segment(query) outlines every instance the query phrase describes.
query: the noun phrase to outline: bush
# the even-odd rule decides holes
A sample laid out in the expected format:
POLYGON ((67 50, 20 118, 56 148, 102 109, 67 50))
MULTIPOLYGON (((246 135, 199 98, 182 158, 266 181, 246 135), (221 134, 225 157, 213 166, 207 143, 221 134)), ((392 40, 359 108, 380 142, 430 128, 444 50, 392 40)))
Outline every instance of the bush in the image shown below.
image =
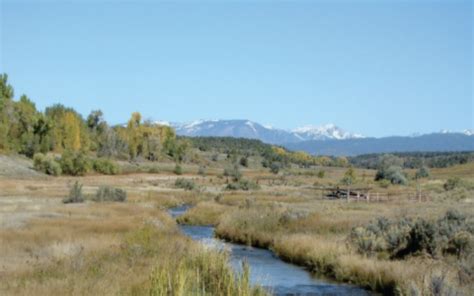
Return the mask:
POLYGON ((428 178, 430 176, 430 172, 428 168, 425 166, 423 166, 419 168, 415 175, 416 180, 417 179, 424 178, 428 178))
POLYGON ((104 202, 108 201, 117 202, 125 202, 127 199, 127 192, 124 190, 119 188, 115 188, 110 186, 101 186, 96 193, 95 197, 93 199, 94 201, 99 202, 104 202))
POLYGON ((118 165, 113 161, 108 159, 102 158, 98 158, 100 159, 95 159, 92 166, 94 170, 95 171, 99 173, 109 175, 113 175, 118 174, 120 170, 118 165))
POLYGON ((237 182, 231 183, 226 186, 226 190, 242 190, 246 191, 251 190, 257 190, 261 187, 258 184, 253 181, 248 180, 244 179, 242 179, 237 182))
POLYGON ((380 187, 383 188, 388 188, 390 186, 391 182, 388 180, 382 179, 384 180, 380 180, 377 182, 380 187))
POLYGON ((180 188, 186 190, 194 190, 196 187, 195 183, 191 180, 182 178, 177 178, 175 182, 175 186, 176 188, 180 188))
POLYGON ((80 184, 76 181, 70 190, 68 197, 67 197, 63 199, 63 203, 80 203, 84 202, 84 198, 82 192, 82 184, 80 184))
POLYGON ((223 175, 228 177, 232 177, 233 182, 237 182, 241 179, 242 175, 239 169, 238 165, 234 165, 233 167, 227 168, 224 169, 223 175))
POLYGON ((62 172, 60 164, 53 158, 49 156, 45 156, 45 155, 41 153, 36 153, 33 158, 34 166, 35 169, 44 173, 55 176, 61 175, 62 172))
POLYGON ((453 177, 455 178, 449 178, 443 186, 443 188, 447 191, 453 190, 454 189, 460 185, 461 181, 461 179, 457 177, 453 177))
POLYGON ((277 162, 272 162, 270 165, 270 171, 274 174, 278 174, 282 166, 281 163, 277 162))
POLYGON ((198 171, 197 173, 199 174, 197 175, 204 176, 206 175, 206 167, 201 165, 200 167, 199 165, 198 171))
POLYGON ((182 175, 183 171, 181 166, 178 164, 176 164, 174 170, 173 169, 174 174, 178 175, 182 175))
POLYGON ((430 255, 436 257, 442 254, 453 254, 463 258, 474 251, 474 223, 462 214, 456 211, 448 211, 442 218, 432 221, 422 219, 412 220, 404 218, 395 221, 391 221, 384 218, 380 218, 364 227, 357 227, 352 230, 349 239, 358 252, 367 255, 382 254, 386 254, 391 258, 402 258, 414 254, 425 253, 430 255))
POLYGON ((391 184, 396 184, 405 185, 408 183, 407 179, 400 166, 390 166, 388 167, 383 167, 378 170, 375 177, 375 181, 386 180, 390 181, 391 184))
POLYGON ((61 168, 63 173, 66 174, 76 176, 81 176, 87 173, 91 168, 90 160, 89 160, 84 152, 79 152, 65 151, 62 155, 60 162, 61 168))
POLYGON ((325 171, 324 170, 320 170, 319 172, 318 170, 317 177, 321 179, 325 177, 325 171))
POLYGON ((241 166, 248 167, 248 158, 246 157, 242 157, 239 162, 241 166))

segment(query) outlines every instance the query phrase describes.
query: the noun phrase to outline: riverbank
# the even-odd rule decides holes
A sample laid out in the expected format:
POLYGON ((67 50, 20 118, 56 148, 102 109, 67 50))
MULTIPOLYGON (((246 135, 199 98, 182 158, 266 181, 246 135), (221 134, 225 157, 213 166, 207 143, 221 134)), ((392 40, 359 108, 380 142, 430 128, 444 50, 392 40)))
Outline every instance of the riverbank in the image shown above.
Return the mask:
POLYGON ((228 255, 208 249, 184 236, 165 209, 171 205, 186 203, 194 199, 189 193, 175 192, 166 187, 167 180, 159 176, 136 176, 111 177, 101 176, 74 178, 84 184, 84 194, 95 192, 100 186, 112 184, 128 190, 128 202, 94 202, 87 197, 86 202, 75 204, 63 204, 62 199, 67 193, 71 183, 69 178, 45 178, 0 179, 0 254, 0 295, 184 295, 253 295, 266 295, 265 290, 250 285, 246 272, 238 276, 230 267, 228 255), (154 191, 150 192, 144 184, 149 181, 154 183, 154 191))
MULTIPOLYGON (((428 256, 415 256, 400 260, 392 260, 382 257, 368 257, 357 253, 348 242, 348 236, 355 225, 363 225, 379 215, 390 217, 399 217, 400 215, 434 217, 446 210, 446 204, 432 204, 423 208, 414 207, 410 204, 383 205, 361 204, 331 201, 279 203, 243 198, 238 203, 234 195, 230 200, 221 199, 220 203, 214 202, 199 203, 188 213, 181 218, 180 222, 197 223, 204 217, 215 217, 205 221, 216 226, 216 236, 227 241, 273 250, 282 260, 306 267, 314 273, 328 277, 341 282, 345 282, 388 295, 419 293, 419 295, 431 294, 436 284, 440 284, 444 292, 451 290, 463 295, 469 295, 469 285, 461 286, 457 280, 457 266, 447 258, 434 259, 428 256)), ((457 210, 464 211, 459 206, 457 210)))
MULTIPOLYGON (((191 225, 180 224, 180 227, 182 232, 193 239, 213 248, 224 249, 229 255, 231 265, 236 272, 242 273, 242 265, 244 264, 249 267, 250 275, 249 273, 250 282, 254 285, 260 286, 264 288, 273 295, 351 295, 366 296, 371 294, 369 292, 356 286, 344 284, 328 280, 327 278, 315 278, 313 274, 303 267, 285 262, 276 256, 274 252, 266 249, 250 247, 246 245, 236 244, 228 242, 215 238, 213 226, 191 225)), ((170 214, 178 220, 182 217, 188 215, 192 217, 198 213, 203 213, 202 207, 209 208, 210 203, 200 203, 195 207, 190 208, 183 206, 170 209, 170 214)))

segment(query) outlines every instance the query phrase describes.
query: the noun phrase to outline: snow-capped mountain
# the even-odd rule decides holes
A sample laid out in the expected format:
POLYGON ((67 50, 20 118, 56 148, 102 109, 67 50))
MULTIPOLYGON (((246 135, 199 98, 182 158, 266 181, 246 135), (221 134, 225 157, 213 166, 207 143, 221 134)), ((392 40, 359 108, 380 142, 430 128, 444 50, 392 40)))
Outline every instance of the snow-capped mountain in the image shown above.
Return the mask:
POLYGON ((474 134, 474 129, 464 129, 464 130, 460 132, 458 131, 454 131, 446 129, 442 129, 439 133, 444 134, 446 134, 461 133, 468 136, 473 136, 474 134))
POLYGON ((187 136, 209 136, 232 137, 237 137, 257 139, 267 143, 276 144, 293 143, 311 140, 322 140, 364 138, 360 135, 347 132, 339 128, 333 124, 329 124, 321 126, 307 126, 291 130, 278 129, 267 125, 263 125, 249 120, 198 120, 190 123, 171 123, 164 121, 157 121, 157 123, 169 125, 174 127, 178 135, 187 136))
POLYGON ((292 132, 299 137, 304 141, 309 140, 319 140, 334 139, 341 140, 345 139, 364 138, 364 136, 357 134, 351 133, 343 130, 333 124, 327 124, 322 126, 318 126, 310 125, 294 129, 292 132))
POLYGON ((474 129, 466 129, 463 131, 463 135, 464 134, 468 136, 473 136, 474 134, 474 129))

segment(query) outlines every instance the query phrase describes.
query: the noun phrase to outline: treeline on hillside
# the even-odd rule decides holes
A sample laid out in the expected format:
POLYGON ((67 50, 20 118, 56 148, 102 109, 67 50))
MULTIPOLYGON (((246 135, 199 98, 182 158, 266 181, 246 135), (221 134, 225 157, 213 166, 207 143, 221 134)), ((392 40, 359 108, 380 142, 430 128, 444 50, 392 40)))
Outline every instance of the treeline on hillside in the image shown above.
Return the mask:
MULTIPOLYGON (((63 166, 63 171, 75 171, 70 167, 83 163, 85 158, 92 157, 131 160, 140 159, 157 160, 163 157, 173 159, 177 162, 181 162, 188 146, 186 141, 177 139, 174 130, 169 127, 155 124, 147 121, 143 121, 139 113, 133 113, 126 126, 111 126, 104 120, 102 111, 98 110, 91 112, 85 119, 73 109, 59 104, 48 107, 42 112, 38 111, 34 103, 25 95, 21 95, 18 100, 14 100, 14 89, 8 82, 7 74, 1 74, 0 79, 0 151, 6 153, 11 152, 23 154, 29 157, 33 157, 37 154, 55 154, 54 160, 40 155, 37 162, 39 166, 49 167, 48 161, 57 161, 59 165, 63 166), (67 159, 59 159, 58 155, 67 156, 67 159)), ((98 166, 106 162, 98 162, 98 166)), ((92 168, 95 164, 87 164, 92 168)))
POLYGON ((255 156, 262 156, 262 166, 269 168, 274 172, 278 172, 279 168, 287 167, 292 164, 303 167, 320 166, 347 166, 350 162, 344 157, 313 156, 305 152, 300 151, 294 152, 278 146, 274 146, 255 139, 224 137, 186 137, 192 146, 202 151, 214 153, 226 153, 229 159, 236 159, 238 155, 244 157, 255 156))
MULTIPOLYGON (((424 166, 431 168, 443 168, 461 164, 469 163, 474 161, 474 152, 470 151, 464 152, 415 152, 393 153, 389 155, 396 157, 400 165, 404 168, 412 169, 424 166)), ((350 164, 356 167, 371 169, 376 169, 380 167, 387 154, 367 154, 348 158, 350 163, 350 164)))

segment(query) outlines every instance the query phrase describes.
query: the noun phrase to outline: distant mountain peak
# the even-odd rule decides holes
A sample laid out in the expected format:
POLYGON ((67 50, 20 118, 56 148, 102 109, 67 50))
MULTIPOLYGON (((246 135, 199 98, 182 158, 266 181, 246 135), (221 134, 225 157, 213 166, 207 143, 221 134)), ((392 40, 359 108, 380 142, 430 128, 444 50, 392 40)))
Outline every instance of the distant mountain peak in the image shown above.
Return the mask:
POLYGON ((292 132, 299 135, 303 139, 310 140, 338 139, 336 140, 359 138, 364 138, 364 136, 357 134, 351 133, 343 130, 334 124, 333 123, 329 123, 320 126, 308 125, 294 129, 292 132))
POLYGON ((332 123, 326 124, 321 126, 309 125, 292 130, 286 130, 273 127, 269 125, 265 125, 249 120, 242 119, 222 120, 205 120, 201 119, 185 123, 171 123, 167 121, 156 121, 157 123, 174 127, 178 135, 187 136, 218 136, 239 137, 257 139, 273 144, 278 144, 291 143, 312 140, 321 140, 363 138, 358 134, 353 134, 343 130, 332 123))

